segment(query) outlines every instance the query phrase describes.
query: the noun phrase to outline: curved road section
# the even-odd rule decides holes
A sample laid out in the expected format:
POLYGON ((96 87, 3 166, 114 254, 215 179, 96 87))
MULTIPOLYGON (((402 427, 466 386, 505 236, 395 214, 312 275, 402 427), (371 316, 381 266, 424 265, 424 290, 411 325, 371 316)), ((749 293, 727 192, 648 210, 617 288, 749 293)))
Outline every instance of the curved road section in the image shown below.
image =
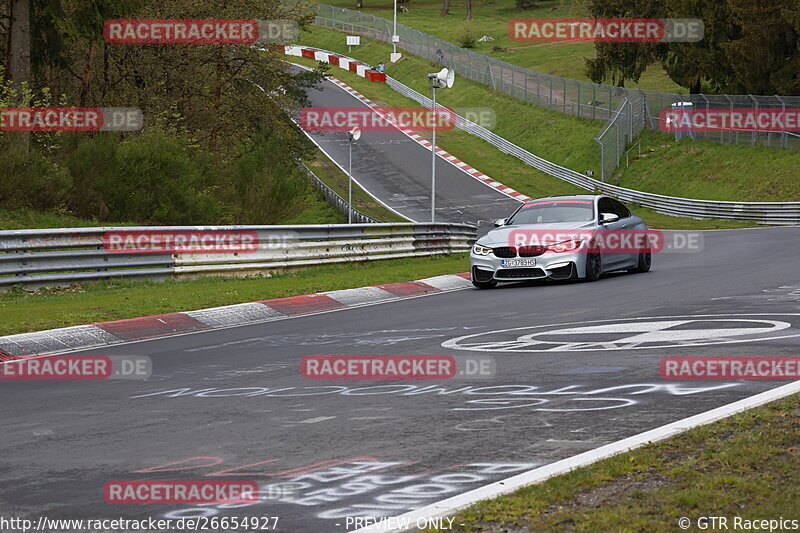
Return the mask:
MULTIPOLYGON (((390 208, 418 223, 430 221, 431 165, 431 152, 399 130, 387 131, 363 131, 360 140, 353 144, 352 175, 361 185, 390 208)), ((482 183, 437 154, 436 179, 436 222, 476 222, 480 220, 490 220, 507 216, 519 205, 518 201, 482 183)), ((369 110, 367 105, 326 79, 316 89, 309 92, 311 106, 319 108, 355 108, 369 110)), ((312 138, 327 155, 346 170, 349 162, 347 132, 318 132, 309 132, 312 138)))

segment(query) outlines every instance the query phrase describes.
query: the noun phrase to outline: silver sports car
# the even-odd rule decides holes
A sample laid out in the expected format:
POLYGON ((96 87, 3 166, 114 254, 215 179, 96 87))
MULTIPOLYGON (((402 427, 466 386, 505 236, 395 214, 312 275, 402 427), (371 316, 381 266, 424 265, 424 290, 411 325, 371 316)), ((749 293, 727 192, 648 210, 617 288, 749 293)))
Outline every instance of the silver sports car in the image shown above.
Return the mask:
POLYGON ((596 280, 604 273, 620 270, 647 272, 651 265, 651 233, 642 219, 634 215, 619 201, 605 195, 578 195, 537 199, 523 204, 509 218, 496 220, 494 229, 476 241, 470 253, 472 283, 479 288, 490 288, 501 282, 541 279, 565 280, 574 279, 596 280))

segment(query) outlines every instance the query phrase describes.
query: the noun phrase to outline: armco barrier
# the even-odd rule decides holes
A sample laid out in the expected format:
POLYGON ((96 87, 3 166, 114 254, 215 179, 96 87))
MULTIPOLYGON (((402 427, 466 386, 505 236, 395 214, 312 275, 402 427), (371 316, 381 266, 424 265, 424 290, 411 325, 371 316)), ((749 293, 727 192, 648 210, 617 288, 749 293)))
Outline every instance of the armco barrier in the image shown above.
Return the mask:
POLYGON ((384 224, 256 226, 126 227, 13 230, 0 231, 0 289, 6 289, 14 285, 39 286, 67 285, 74 282, 119 277, 163 280, 172 277, 214 275, 241 276, 303 266, 419 256, 468 251, 476 236, 476 227, 468 224, 426 224, 390 223, 384 224), (219 232, 255 232, 258 238, 258 249, 248 253, 157 254, 137 252, 127 253, 112 252, 104 248, 104 238, 108 233, 121 231, 140 232, 200 232, 212 234, 219 232))
MULTIPOLYGON (((625 202, 638 204, 664 214, 701 219, 711 218, 750 221, 761 224, 776 225, 800 225, 800 202, 740 202, 691 199, 638 191, 604 183, 541 158, 484 128, 458 115, 450 109, 449 116, 454 117, 456 127, 482 139, 504 152, 513 156, 539 171, 583 189, 611 195, 625 202)), ((416 101, 421 105, 431 108, 432 100, 389 76, 385 82, 397 92, 416 101)), ((330 52, 304 46, 291 48, 309 49, 320 53, 315 56, 322 61, 327 57, 338 57, 339 61, 352 59, 330 52)))

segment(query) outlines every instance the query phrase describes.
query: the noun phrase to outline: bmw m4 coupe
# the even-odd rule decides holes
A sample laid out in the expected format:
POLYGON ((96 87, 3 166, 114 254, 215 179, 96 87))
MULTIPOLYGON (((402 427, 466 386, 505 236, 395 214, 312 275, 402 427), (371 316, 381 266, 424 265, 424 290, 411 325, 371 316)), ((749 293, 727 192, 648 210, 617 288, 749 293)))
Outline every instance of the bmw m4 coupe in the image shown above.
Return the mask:
POLYGON ((473 285, 479 288, 490 288, 501 282, 542 279, 563 280, 571 279, 596 280, 604 273, 621 270, 647 272, 651 266, 652 235, 645 222, 616 199, 602 195, 578 195, 538 199, 523 204, 508 218, 494 221, 496 228, 477 240, 470 253, 470 270, 473 285))

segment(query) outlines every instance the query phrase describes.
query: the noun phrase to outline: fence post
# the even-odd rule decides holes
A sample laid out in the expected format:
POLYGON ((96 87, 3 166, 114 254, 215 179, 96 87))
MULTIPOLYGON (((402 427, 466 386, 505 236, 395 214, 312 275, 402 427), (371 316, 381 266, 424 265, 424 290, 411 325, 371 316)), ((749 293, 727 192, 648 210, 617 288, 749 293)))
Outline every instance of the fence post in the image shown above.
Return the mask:
POLYGON ((528 74, 527 70, 526 70, 524 78, 524 99, 527 103, 528 100, 527 95, 527 86, 528 74))
MULTIPOLYGON (((751 134, 751 146, 755 146, 757 143, 757 134, 754 130, 751 134)), ((753 95, 749 94, 748 93, 748 97, 755 103, 755 107, 756 111, 758 111, 759 105, 758 106, 758 101, 755 99, 753 95)))
POLYGON ((632 102, 626 98, 628 108, 629 112, 629 133, 628 142, 633 142, 633 123, 634 119, 633 114, 633 109, 632 102))
MULTIPOLYGON (((783 125, 783 130, 781 134, 781 148, 788 148, 788 141, 786 129, 786 125, 781 121, 783 125)), ((775 95, 781 104, 782 112, 782 116, 785 117, 786 106, 785 102, 781 96, 775 95)))
POLYGON ((604 184, 605 180, 605 146, 602 140, 602 139, 598 141, 600 145, 601 153, 601 180, 604 184))

